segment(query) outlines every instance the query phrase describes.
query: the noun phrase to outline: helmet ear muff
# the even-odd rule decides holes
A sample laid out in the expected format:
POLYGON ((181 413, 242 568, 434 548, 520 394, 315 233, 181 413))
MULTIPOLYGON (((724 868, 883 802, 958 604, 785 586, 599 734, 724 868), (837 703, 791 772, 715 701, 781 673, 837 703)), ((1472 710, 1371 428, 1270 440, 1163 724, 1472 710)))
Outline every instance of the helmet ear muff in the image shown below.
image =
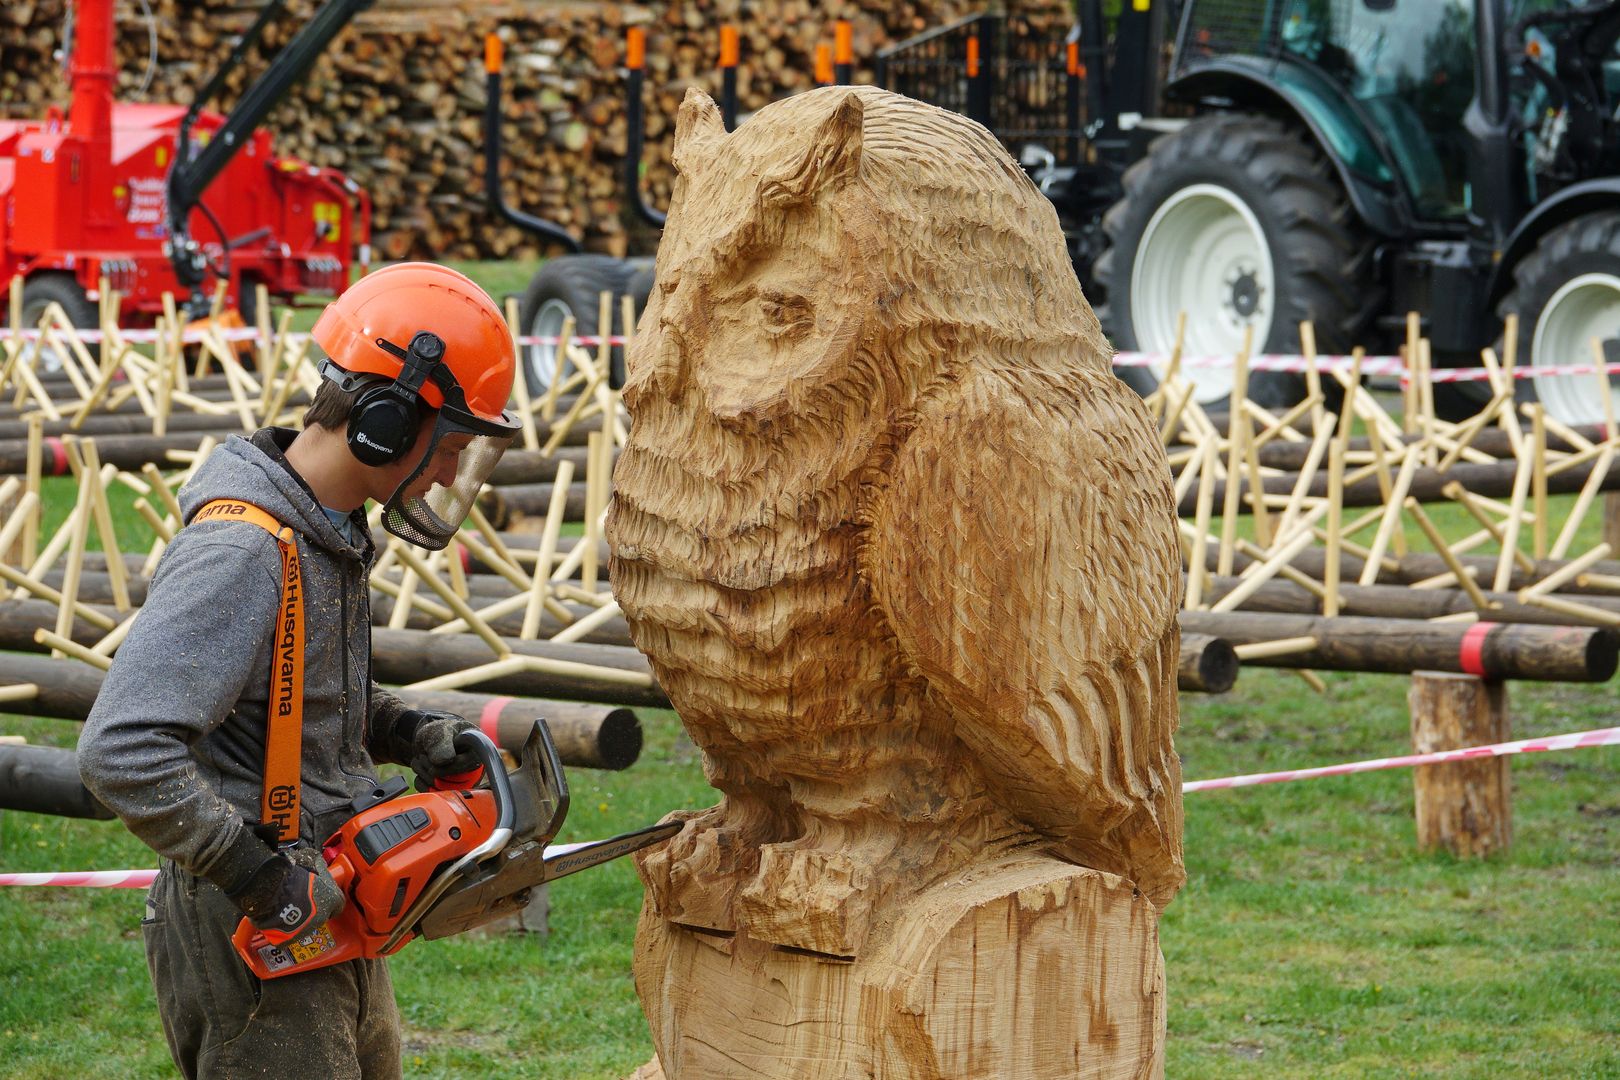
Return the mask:
POLYGON ((414 444, 419 421, 417 395, 398 386, 394 379, 367 379, 369 384, 360 390, 351 409, 347 429, 347 440, 350 451, 361 463, 374 467, 390 465, 402 459, 414 444))

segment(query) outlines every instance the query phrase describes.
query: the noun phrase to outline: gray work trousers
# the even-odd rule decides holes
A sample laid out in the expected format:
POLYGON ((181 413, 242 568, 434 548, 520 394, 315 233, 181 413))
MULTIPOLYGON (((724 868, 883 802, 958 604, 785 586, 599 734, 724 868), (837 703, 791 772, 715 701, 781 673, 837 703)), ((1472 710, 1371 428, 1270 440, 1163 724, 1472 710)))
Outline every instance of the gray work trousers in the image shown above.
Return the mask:
POLYGON ((165 861, 149 893, 143 936, 163 1028, 175 1063, 187 1080, 233 1080, 238 1077, 355 1080, 396 1080, 401 1076, 400 1021, 385 960, 356 960, 276 979, 258 980, 236 953, 230 941, 242 914, 215 886, 165 861))

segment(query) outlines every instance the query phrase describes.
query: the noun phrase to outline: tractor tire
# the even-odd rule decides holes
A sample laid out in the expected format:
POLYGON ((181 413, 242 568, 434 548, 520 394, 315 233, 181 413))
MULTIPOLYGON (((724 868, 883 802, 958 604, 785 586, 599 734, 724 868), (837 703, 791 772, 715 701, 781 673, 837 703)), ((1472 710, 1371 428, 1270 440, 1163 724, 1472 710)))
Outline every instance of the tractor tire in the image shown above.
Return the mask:
MULTIPOLYGON (((65 273, 41 273, 24 282, 22 294, 21 323, 24 328, 35 327, 51 302, 60 304, 72 326, 83 329, 96 329, 99 325, 99 306, 89 299, 74 277, 65 273)), ((60 373, 63 369, 63 360, 54 350, 48 349, 41 353, 37 370, 43 375, 60 373)), ((86 343, 92 357, 100 354, 97 345, 86 343)), ((44 348, 43 343, 33 342, 31 348, 44 348)), ((9 318, 8 311, 2 318, 9 318)))
MULTIPOLYGON (((531 279, 520 302, 520 324, 525 335, 556 336, 569 316, 573 317, 576 336, 595 336, 599 330, 600 294, 606 291, 615 297, 613 311, 617 322, 618 297, 625 292, 629 282, 630 270, 627 261, 603 254, 564 255, 546 261, 531 279)), ((556 347, 539 343, 522 347, 522 367, 531 395, 545 394, 556 371, 556 347)), ((622 348, 613 348, 614 370, 622 371, 622 348)))
POLYGON ((632 257, 627 262, 630 269, 627 290, 634 300, 637 317, 645 311, 655 280, 655 258, 650 256, 632 257))
MULTIPOLYGON (((1372 278, 1372 248, 1328 162, 1309 140, 1274 118, 1240 114, 1216 114, 1195 118, 1179 131, 1162 137, 1123 176, 1124 196, 1104 216, 1107 245, 1094 271, 1106 301, 1097 314, 1117 350, 1169 354, 1174 346, 1178 313, 1188 313, 1182 355, 1235 356, 1241 349, 1245 328, 1252 328, 1254 353, 1299 353, 1299 323, 1312 320, 1321 354, 1347 353, 1376 307, 1372 278)), ((1301 374, 1250 370, 1248 398, 1267 408, 1285 408, 1303 399, 1307 388, 1301 374)), ((1233 379, 1228 368, 1183 368, 1204 407, 1223 407, 1230 397, 1233 379)), ((1121 378, 1145 395, 1156 389, 1160 376, 1154 368, 1119 368, 1121 378)), ((1326 378, 1323 391, 1337 397, 1337 384, 1326 378)))
MULTIPOLYGON (((1516 365, 1591 365, 1593 337, 1602 343, 1607 363, 1620 363, 1620 212, 1604 211, 1580 216, 1549 231, 1513 269, 1514 285, 1496 308, 1503 320, 1511 313, 1519 316, 1516 365)), ((1540 401, 1551 417, 1570 425, 1604 423, 1605 411, 1593 374, 1538 376, 1516 380, 1516 395, 1519 402, 1540 401)), ((1620 417, 1620 376, 1608 376, 1613 413, 1620 417)))

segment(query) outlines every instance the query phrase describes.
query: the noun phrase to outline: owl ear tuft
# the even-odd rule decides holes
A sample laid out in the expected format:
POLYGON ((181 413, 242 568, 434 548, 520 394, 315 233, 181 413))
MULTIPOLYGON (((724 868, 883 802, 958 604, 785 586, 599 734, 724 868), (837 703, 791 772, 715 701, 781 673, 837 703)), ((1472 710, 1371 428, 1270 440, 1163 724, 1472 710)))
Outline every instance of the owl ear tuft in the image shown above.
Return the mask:
POLYGON ((690 177, 701 161, 712 149, 713 141, 725 137, 726 132, 720 110, 712 98, 696 87, 689 87, 678 110, 672 157, 672 162, 677 173, 690 177))
POLYGON ((808 150, 796 165, 766 183, 762 193, 768 201, 794 202, 811 198, 823 190, 839 191, 858 176, 862 157, 864 107, 858 94, 852 91, 845 94, 833 111, 819 126, 811 138, 808 150))

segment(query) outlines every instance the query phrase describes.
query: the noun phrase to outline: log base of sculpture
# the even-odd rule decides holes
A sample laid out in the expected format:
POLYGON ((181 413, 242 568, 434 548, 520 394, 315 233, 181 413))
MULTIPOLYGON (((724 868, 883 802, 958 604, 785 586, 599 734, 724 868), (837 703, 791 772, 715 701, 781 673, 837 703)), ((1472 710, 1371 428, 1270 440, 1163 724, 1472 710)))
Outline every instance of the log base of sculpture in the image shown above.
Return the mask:
MULTIPOLYGON (((955 875, 912 898, 901 911, 880 920, 862 955, 851 960, 777 947, 739 933, 723 934, 668 922, 644 906, 636 938, 635 978, 666 1080, 838 1080, 874 1077, 883 1080, 1162 1077, 1166 1020, 1163 965, 1154 906, 1126 879, 1025 852, 955 875)), ((651 1062, 639 1076, 659 1075, 651 1062)))

